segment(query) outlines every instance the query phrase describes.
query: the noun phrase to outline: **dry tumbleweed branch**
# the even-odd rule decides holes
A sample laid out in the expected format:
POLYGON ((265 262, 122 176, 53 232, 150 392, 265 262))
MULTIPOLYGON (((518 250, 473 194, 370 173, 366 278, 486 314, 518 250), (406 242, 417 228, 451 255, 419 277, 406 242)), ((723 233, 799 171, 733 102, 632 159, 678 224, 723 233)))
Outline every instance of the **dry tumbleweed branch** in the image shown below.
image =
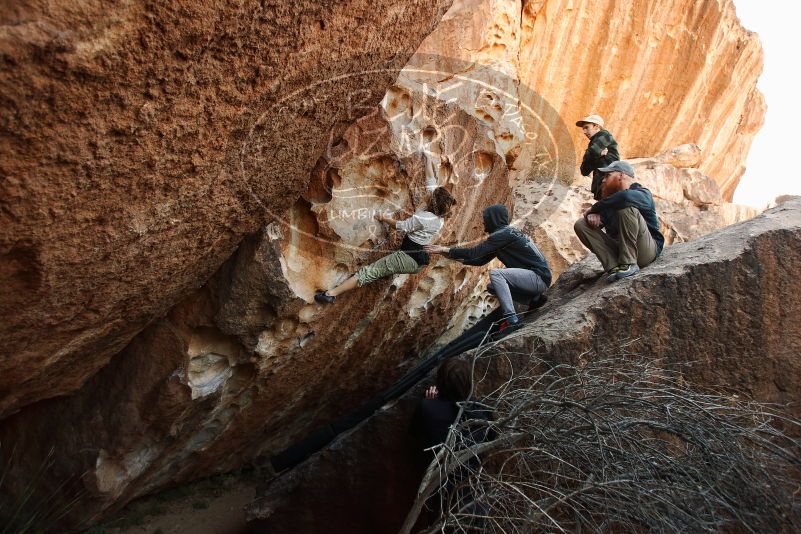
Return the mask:
POLYGON ((469 403, 427 472, 402 532, 410 532, 424 505, 439 510, 439 518, 426 532, 693 532, 712 531, 757 532, 800 531, 801 505, 794 497, 801 466, 801 444, 787 434, 801 435, 801 425, 766 406, 690 389, 678 373, 659 368, 650 360, 620 350, 615 355, 584 354, 579 365, 550 365, 537 357, 495 353, 485 350, 476 355, 475 389, 486 392, 480 403, 469 403), (494 422, 469 418, 470 410, 479 404, 494 412, 494 422), (526 368, 512 371, 523 360, 526 368))

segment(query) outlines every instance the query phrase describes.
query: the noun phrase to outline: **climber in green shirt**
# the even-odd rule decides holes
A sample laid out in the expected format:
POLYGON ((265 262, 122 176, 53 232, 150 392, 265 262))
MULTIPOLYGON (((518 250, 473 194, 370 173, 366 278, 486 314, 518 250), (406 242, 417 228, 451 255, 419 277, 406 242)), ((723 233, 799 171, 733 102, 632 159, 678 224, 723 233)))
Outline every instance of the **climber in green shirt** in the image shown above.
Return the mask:
POLYGON ((582 160, 580 171, 583 176, 593 175, 591 190, 596 201, 601 199, 601 183, 604 173, 600 172, 599 168, 609 166, 612 162, 620 160, 617 143, 611 133, 603 128, 605 121, 598 115, 591 115, 576 122, 576 126, 581 127, 585 136, 590 140, 582 160))

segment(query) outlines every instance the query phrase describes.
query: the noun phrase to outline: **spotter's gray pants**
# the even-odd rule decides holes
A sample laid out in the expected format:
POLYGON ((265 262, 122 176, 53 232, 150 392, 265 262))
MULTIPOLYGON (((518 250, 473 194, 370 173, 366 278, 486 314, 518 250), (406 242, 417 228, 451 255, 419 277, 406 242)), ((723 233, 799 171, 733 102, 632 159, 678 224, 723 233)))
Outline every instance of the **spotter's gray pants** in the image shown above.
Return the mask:
POLYGON ((547 290, 547 286, 538 274, 531 270, 519 268, 505 268, 501 269, 492 269, 489 276, 491 281, 489 289, 498 299, 502 310, 505 315, 514 313, 514 302, 526 303, 547 290))

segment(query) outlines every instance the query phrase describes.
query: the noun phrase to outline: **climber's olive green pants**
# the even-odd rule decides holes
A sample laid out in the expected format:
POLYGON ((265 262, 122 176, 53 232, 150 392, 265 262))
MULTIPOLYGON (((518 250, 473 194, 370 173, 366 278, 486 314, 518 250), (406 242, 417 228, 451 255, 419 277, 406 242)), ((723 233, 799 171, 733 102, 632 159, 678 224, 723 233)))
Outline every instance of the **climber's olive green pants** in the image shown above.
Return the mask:
POLYGON ((608 271, 620 265, 627 265, 636 264, 640 267, 645 267, 654 261, 657 255, 657 245, 652 237, 645 221, 637 208, 629 207, 617 211, 619 235, 617 239, 612 238, 604 230, 592 228, 583 217, 575 222, 574 229, 581 242, 595 254, 603 265, 604 270, 608 271))
POLYGON ((413 274, 419 272, 422 268, 415 260, 403 251, 398 251, 387 256, 383 257, 375 262, 360 269, 356 274, 358 287, 371 283, 381 278, 396 274, 413 274))

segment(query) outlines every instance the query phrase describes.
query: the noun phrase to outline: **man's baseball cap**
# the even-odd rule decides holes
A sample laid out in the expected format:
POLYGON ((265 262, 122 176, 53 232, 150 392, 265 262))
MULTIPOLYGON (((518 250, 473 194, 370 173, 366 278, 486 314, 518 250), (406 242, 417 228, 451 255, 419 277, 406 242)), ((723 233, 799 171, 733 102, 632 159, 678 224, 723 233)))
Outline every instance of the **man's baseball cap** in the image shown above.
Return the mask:
POLYGON ((599 168, 597 170, 603 173, 607 173, 615 171, 619 171, 627 175, 632 178, 635 178, 635 173, 633 168, 628 162, 620 160, 622 161, 615 161, 608 166, 599 168))
POLYGON ((590 115, 576 122, 576 126, 581 127, 586 123, 592 123, 602 127, 604 126, 603 118, 599 115, 590 115))

